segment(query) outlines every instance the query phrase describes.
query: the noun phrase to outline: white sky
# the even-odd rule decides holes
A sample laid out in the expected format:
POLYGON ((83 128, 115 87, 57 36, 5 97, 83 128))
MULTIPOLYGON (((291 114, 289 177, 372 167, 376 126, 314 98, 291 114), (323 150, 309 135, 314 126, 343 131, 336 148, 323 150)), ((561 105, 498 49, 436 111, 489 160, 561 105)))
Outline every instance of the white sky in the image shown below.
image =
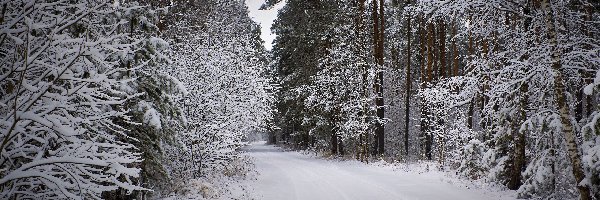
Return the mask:
POLYGON ((246 0, 246 3, 249 9, 249 15, 253 20, 261 25, 261 38, 265 41, 264 45, 267 50, 272 50, 272 43, 276 36, 276 35, 272 34, 270 30, 274 20, 277 18, 277 11, 285 5, 285 0, 275 6, 270 10, 258 10, 265 1, 266 0, 246 0))

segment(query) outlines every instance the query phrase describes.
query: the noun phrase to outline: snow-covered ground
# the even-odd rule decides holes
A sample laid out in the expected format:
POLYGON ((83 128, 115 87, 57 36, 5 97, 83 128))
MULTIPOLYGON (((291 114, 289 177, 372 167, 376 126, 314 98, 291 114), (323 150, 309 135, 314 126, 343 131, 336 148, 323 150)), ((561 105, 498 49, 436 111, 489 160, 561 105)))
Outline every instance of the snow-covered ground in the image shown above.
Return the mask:
POLYGON ((368 165, 357 161, 335 161, 312 157, 298 152, 286 152, 277 147, 260 143, 255 143, 245 149, 248 155, 254 158, 258 177, 246 183, 252 187, 257 199, 272 200, 294 199, 301 200, 312 200, 371 199, 384 200, 388 199, 399 200, 458 199, 462 200, 507 199, 514 199, 514 193, 506 191, 499 191, 487 188, 469 189, 474 188, 467 183, 447 176, 442 172, 435 171, 422 173, 417 170, 403 170, 378 163, 368 165))

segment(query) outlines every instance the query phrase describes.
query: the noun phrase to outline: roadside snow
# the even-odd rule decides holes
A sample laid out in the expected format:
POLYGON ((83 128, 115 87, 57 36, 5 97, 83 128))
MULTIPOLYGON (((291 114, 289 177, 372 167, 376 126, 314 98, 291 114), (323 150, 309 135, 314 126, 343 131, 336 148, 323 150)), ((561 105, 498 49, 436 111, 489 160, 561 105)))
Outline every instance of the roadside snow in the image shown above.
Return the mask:
POLYGON ((222 169, 216 169, 205 172, 205 176, 196 179, 192 178, 183 183, 183 187, 177 189, 177 191, 162 198, 159 199, 163 200, 179 200, 183 199, 190 200, 203 200, 208 199, 229 200, 234 199, 241 200, 258 199, 252 186, 256 180, 257 174, 253 165, 250 157, 243 155, 240 158, 230 163, 222 169))

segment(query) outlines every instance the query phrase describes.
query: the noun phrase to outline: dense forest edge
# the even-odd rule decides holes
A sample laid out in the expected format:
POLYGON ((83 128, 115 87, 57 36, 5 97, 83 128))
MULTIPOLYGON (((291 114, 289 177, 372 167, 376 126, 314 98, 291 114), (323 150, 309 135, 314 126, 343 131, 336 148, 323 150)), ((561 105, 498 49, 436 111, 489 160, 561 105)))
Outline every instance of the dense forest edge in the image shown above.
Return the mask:
MULTIPOLYGON (((269 142, 367 162, 382 159, 392 162, 431 162, 442 170, 454 170, 464 178, 479 179, 500 184, 511 190, 517 190, 518 198, 563 199, 600 199, 598 116, 599 52, 600 4, 594 1, 530 0, 509 1, 463 0, 445 1, 423 0, 379 0, 313 1, 287 0, 272 30, 278 35, 271 54, 275 80, 279 85, 272 129, 269 133, 269 142)), ((267 7, 281 1, 267 1, 267 7)))
MULTIPOLYGON (((258 24, 248 16, 248 8, 244 0, 95 0, 81 1, 59 0, 2 0, 0 9, 0 199, 148 199, 173 198, 200 192, 198 198, 223 198, 239 191, 230 183, 249 178, 253 173, 253 161, 239 150, 252 141, 264 139, 270 144, 317 153, 322 156, 372 162, 426 163, 442 171, 452 172, 464 179, 495 183, 525 199, 600 199, 600 2, 593 0, 369 0, 266 0, 261 9, 270 9, 277 4, 285 2, 271 30, 277 35, 272 51, 265 50, 258 24)), ((253 197, 244 190, 240 199, 253 197)))

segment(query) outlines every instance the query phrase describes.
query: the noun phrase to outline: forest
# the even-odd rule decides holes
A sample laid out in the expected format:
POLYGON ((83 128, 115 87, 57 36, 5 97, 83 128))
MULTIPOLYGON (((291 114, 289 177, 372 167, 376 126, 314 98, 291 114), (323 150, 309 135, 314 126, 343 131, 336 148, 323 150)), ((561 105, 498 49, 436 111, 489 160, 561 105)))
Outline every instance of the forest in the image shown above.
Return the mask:
MULTIPOLYGON (((309 187, 293 181, 304 175, 315 176, 310 180, 343 180, 356 174, 336 175, 332 174, 359 166, 418 166, 418 174, 433 171, 467 182, 482 183, 516 199, 600 199, 600 2, 592 0, 77 0, 0 0, 0 199, 309 199, 283 192, 278 198, 260 192, 276 184, 265 182, 268 178, 285 179, 271 174, 264 161, 290 155, 312 160, 310 164, 287 159, 280 169, 291 180, 282 186, 309 187), (249 17, 248 1, 260 1, 260 11, 280 8, 270 31, 276 35, 272 49, 267 49, 261 35, 261 25, 249 17), (327 165, 342 166, 328 177, 313 171, 327 165), (307 168, 296 175, 294 163, 307 168), (263 139, 269 146, 256 146, 263 139)), ((353 185, 338 184, 328 185, 346 194, 353 185)), ((321 196, 313 199, 362 199, 358 197, 321 196)), ((400 199, 363 193, 371 199, 400 199)), ((362 179, 377 183, 378 179, 370 174, 362 179)), ((417 195, 413 199, 434 199, 417 195)))

